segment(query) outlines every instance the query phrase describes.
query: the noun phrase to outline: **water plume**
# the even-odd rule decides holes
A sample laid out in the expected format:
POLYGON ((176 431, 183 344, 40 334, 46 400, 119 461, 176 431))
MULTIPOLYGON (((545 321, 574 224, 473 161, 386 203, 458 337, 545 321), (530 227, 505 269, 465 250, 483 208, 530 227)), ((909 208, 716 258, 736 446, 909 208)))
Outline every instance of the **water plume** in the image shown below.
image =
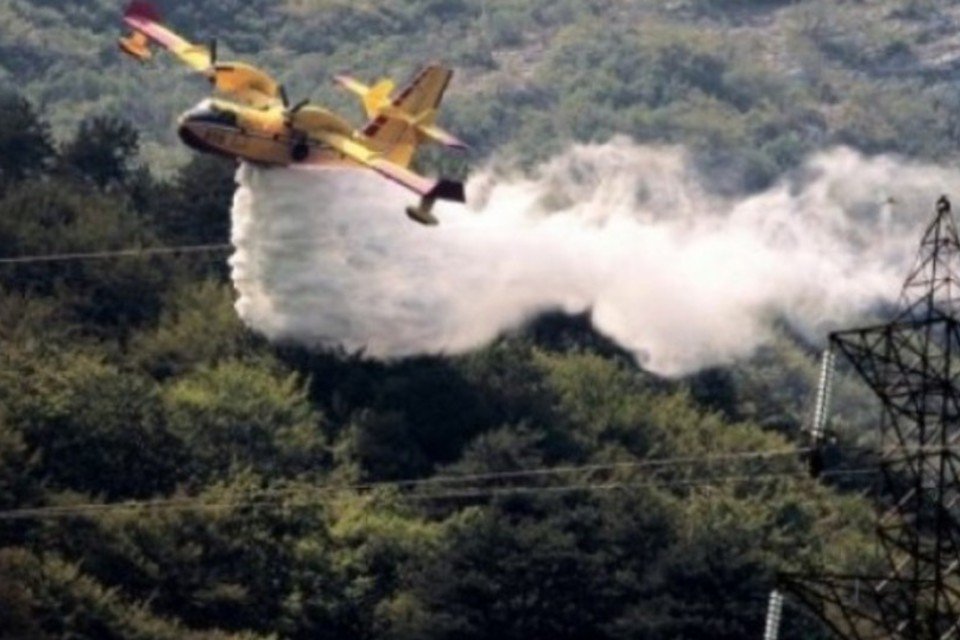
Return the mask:
POLYGON ((774 324, 784 321, 813 340, 822 340, 828 330, 852 322, 879 303, 894 301, 914 256, 920 233, 940 193, 958 193, 959 172, 889 156, 865 157, 845 147, 818 154, 766 192, 737 199, 711 194, 684 149, 640 146, 619 138, 607 144, 576 146, 527 175, 505 175, 481 170, 468 184, 469 207, 438 206, 439 228, 425 228, 408 221, 401 209, 413 200, 407 192, 363 171, 338 169, 265 169, 242 165, 233 208, 233 276, 241 319, 271 339, 313 346, 337 346, 378 358, 463 352, 480 346, 548 311, 589 312, 595 328, 634 354, 644 368, 666 375, 678 375, 745 357, 771 338, 774 324))

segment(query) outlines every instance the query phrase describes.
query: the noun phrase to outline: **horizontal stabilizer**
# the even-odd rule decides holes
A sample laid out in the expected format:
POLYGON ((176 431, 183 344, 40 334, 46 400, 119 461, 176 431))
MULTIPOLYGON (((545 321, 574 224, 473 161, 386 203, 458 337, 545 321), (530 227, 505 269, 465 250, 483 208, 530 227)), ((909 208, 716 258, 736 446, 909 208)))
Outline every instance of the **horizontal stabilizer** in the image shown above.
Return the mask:
POLYGON ((387 79, 381 80, 371 87, 347 75, 337 75, 334 80, 342 86, 361 98, 367 117, 375 117, 379 112, 390 104, 390 95, 395 87, 394 83, 387 79))
POLYGON ((334 78, 335 82, 350 91, 362 97, 369 90, 368 86, 355 79, 350 76, 344 75, 335 75, 334 78))
POLYGON ((435 125, 421 125, 417 127, 418 132, 426 139, 450 148, 464 150, 468 148, 466 144, 458 138, 439 127, 435 125))

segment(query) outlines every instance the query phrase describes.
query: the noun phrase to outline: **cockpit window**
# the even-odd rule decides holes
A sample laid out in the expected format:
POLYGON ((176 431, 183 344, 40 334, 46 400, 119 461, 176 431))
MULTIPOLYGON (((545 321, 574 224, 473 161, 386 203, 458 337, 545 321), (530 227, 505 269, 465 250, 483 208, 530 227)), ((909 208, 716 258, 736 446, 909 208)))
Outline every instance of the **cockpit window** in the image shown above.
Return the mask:
POLYGON ((205 100, 186 113, 186 120, 193 122, 202 122, 233 127, 237 127, 237 117, 235 113, 220 107, 210 100, 205 100))

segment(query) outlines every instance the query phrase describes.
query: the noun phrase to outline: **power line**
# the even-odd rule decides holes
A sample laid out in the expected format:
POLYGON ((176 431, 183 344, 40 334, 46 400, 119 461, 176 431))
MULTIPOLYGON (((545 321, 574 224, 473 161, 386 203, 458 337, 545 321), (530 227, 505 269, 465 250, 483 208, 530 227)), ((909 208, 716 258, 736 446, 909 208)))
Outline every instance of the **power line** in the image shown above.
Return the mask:
POLYGON ((704 456, 679 456, 630 461, 549 467, 510 471, 441 476, 418 479, 388 481, 363 485, 369 488, 375 488, 379 485, 394 486, 405 488, 434 484, 457 483, 501 479, 511 479, 570 473, 624 469, 641 469, 688 464, 760 459, 784 456, 799 456, 811 452, 810 448, 786 448, 777 450, 734 452, 704 456))
POLYGON ((0 257, 0 265, 7 264, 24 264, 100 260, 148 257, 158 255, 181 254, 189 254, 223 252, 233 249, 233 245, 226 243, 132 248, 113 250, 17 256, 0 257))
MULTIPOLYGON (((363 492, 370 490, 367 485, 317 486, 314 494, 294 505, 281 504, 269 499, 294 497, 305 488, 292 488, 255 492, 251 498, 222 501, 204 501, 201 497, 165 499, 116 503, 90 503, 84 504, 20 509, 0 512, 0 521, 59 518, 77 516, 94 516, 126 511, 151 510, 170 512, 193 511, 216 511, 237 508, 308 506, 322 502, 318 498, 344 493, 363 492)), ((622 488, 637 488, 657 486, 700 486, 747 480, 768 480, 789 477, 805 477, 805 473, 799 472, 746 475, 693 480, 663 479, 658 481, 582 483, 552 486, 468 487, 451 491, 412 493, 398 497, 404 501, 434 501, 487 498, 518 495, 545 494, 557 494, 581 491, 609 491, 622 488)))
MULTIPOLYGON (((809 449, 790 449, 734 452, 704 456, 679 456, 647 459, 638 461, 585 464, 509 471, 437 476, 422 478, 380 481, 342 485, 330 484, 314 487, 317 492, 369 492, 378 489, 414 489, 422 487, 475 483, 493 480, 512 480, 561 475, 571 473, 656 468, 696 463, 702 464, 735 460, 762 459, 780 456, 795 456, 805 454, 809 449)), ((79 509, 97 511, 112 508, 175 507, 183 503, 198 502, 198 497, 184 497, 115 503, 94 503, 14 510, 18 512, 41 512, 54 514, 64 511, 79 509)), ((259 497, 282 496, 300 490, 292 488, 260 490, 254 494, 259 497)), ((0 512, 0 520, 10 515, 12 511, 0 512)))
MULTIPOLYGON (((120 503, 66 505, 61 507, 39 507, 0 512, 0 521, 44 519, 79 516, 95 516, 117 512, 150 509, 171 512, 194 511, 213 511, 240 508, 256 508, 260 507, 281 508, 320 504, 317 494, 295 505, 281 504, 267 499, 295 496, 303 488, 290 488, 281 490, 256 492, 255 498, 207 502, 197 497, 146 501, 131 501, 120 503)), ((618 489, 653 487, 674 488, 704 486, 717 486, 728 483, 768 481, 783 479, 801 479, 809 476, 800 470, 792 472, 773 472, 762 474, 745 474, 695 479, 665 479, 630 482, 587 483, 553 486, 467 488, 437 493, 409 494, 398 497, 403 500, 424 502, 463 499, 473 499, 536 494, 557 494, 584 491, 610 491, 618 489)), ((327 486, 316 488, 318 494, 327 497, 334 494, 363 490, 370 485, 346 485, 341 487, 327 486)), ((877 473, 874 469, 851 469, 825 473, 821 476, 851 476, 877 473)))
MULTIPOLYGON (((609 491, 619 489, 654 487, 671 488, 714 486, 731 483, 743 482, 770 481, 782 479, 797 479, 808 478, 809 474, 804 470, 750 474, 728 475, 694 479, 666 478, 635 482, 623 481, 540 487, 498 487, 474 489, 470 488, 457 491, 436 494, 430 493, 419 496, 410 496, 416 500, 435 500, 475 498, 544 493, 561 493, 585 490, 594 491, 609 491)), ((876 470, 863 468, 829 472, 825 476, 843 476, 873 474, 876 470)))
MULTIPOLYGON (((439 484, 442 478, 437 477, 418 481, 403 481, 341 485, 324 485, 317 487, 307 501, 294 505, 277 504, 269 498, 299 497, 304 487, 294 487, 259 491, 244 499, 223 501, 205 501, 200 497, 188 497, 114 503, 96 503, 16 509, 0 512, 0 521, 44 519, 78 516, 94 516, 124 511, 148 509, 167 511, 212 511, 239 508, 306 506, 321 503, 317 498, 351 492, 360 493, 382 488, 398 489, 439 484)), ((704 478, 665 478, 630 481, 589 482, 550 486, 466 487, 447 490, 440 484, 440 492, 411 492, 397 497, 407 501, 434 501, 489 498, 517 495, 544 494, 557 494, 584 491, 604 491, 649 487, 677 488, 703 486, 716 486, 729 483, 767 481, 782 479, 800 479, 808 477, 804 470, 716 476, 704 478)), ((874 474, 877 470, 863 468, 825 472, 821 477, 835 477, 874 474)), ((476 474, 489 479, 498 474, 476 474)), ((498 477, 516 477, 511 471, 498 477)), ((530 470, 542 475, 550 470, 530 470)), ((443 479, 456 481, 461 477, 451 476, 443 479)), ((593 468, 598 465, 585 465, 584 468, 593 468)), ((562 469, 567 472, 573 467, 562 469)))
MULTIPOLYGON (((453 484, 479 481, 557 475, 566 473, 639 469, 675 466, 686 464, 705 464, 791 456, 800 457, 813 452, 817 447, 799 447, 760 451, 747 451, 733 452, 703 456, 677 456, 630 461, 549 467, 511 471, 439 476, 425 478, 375 482, 355 486, 364 489, 373 489, 382 486, 402 488, 410 488, 435 484, 453 484)), ((937 446, 930 445, 917 447, 894 447, 884 449, 884 454, 889 455, 898 451, 906 454, 929 453, 939 453, 947 451, 960 451, 960 445, 937 446)))
MULTIPOLYGON (((422 478, 347 484, 327 484, 313 487, 314 496, 347 493, 367 493, 380 489, 393 489, 406 492, 400 499, 418 501, 432 501, 486 498, 510 495, 557 493, 651 487, 675 488, 718 485, 727 483, 808 477, 806 470, 785 471, 691 478, 658 478, 639 481, 616 480, 572 483, 550 486, 462 486, 497 480, 531 480, 550 477, 561 478, 566 474, 626 470, 660 470, 692 464, 707 465, 714 463, 760 460, 791 456, 798 457, 811 452, 812 448, 786 448, 777 450, 732 452, 705 456, 677 456, 626 462, 614 462, 527 469, 511 471, 437 476, 422 478)), ((218 510, 241 507, 284 506, 266 500, 298 495, 305 490, 300 486, 256 491, 240 501, 208 502, 198 496, 106 503, 94 503, 14 509, 0 512, 0 521, 5 521, 95 515, 125 510, 152 509, 180 511, 197 510, 218 510)), ((871 468, 829 470, 821 474, 821 478, 876 475, 879 469, 871 468)), ((908 451, 930 450, 940 451, 940 447, 910 447, 908 451)))

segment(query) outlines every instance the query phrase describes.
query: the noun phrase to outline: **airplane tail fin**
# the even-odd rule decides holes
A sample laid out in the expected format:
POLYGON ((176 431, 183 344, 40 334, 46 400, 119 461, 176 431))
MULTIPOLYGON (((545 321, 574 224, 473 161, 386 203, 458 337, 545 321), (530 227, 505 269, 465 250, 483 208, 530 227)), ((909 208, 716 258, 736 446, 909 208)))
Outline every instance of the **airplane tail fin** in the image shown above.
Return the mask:
POLYGON ((432 142, 459 149, 467 148, 464 143, 435 124, 438 109, 454 72, 436 63, 421 70, 409 84, 392 97, 393 83, 388 80, 382 81, 370 88, 350 78, 338 77, 340 83, 361 97, 370 120, 361 131, 370 144, 392 162, 405 167, 409 165, 419 145, 432 142))
POLYGON ((438 64, 431 64, 420 71, 414 78, 392 101, 393 106, 416 117, 438 109, 453 74, 452 70, 446 68, 438 64))

